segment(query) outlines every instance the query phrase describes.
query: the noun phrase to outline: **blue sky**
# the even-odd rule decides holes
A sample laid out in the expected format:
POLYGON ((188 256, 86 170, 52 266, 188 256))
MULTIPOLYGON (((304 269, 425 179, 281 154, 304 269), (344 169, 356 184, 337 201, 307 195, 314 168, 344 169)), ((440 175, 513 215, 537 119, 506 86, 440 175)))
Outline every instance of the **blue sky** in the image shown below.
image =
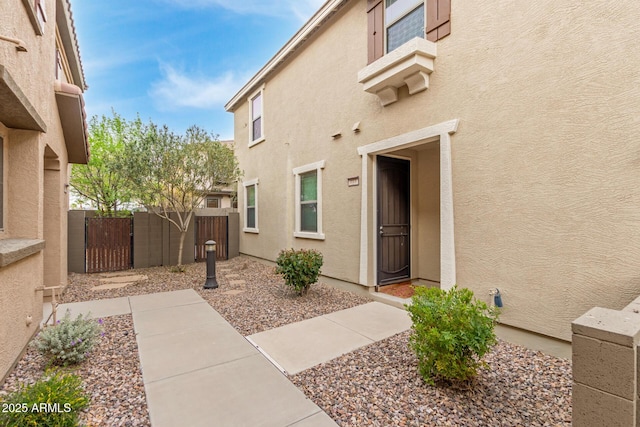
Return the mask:
POLYGON ((219 135, 221 139, 233 139, 233 115, 224 110, 225 103, 278 51, 322 4, 324 0, 113 0, 106 1, 74 0, 72 6, 86 80, 89 87, 84 96, 88 116, 110 115, 112 109, 127 119, 134 119, 138 113, 144 122, 150 120, 157 124, 166 124, 173 130, 180 133, 193 124, 219 135))

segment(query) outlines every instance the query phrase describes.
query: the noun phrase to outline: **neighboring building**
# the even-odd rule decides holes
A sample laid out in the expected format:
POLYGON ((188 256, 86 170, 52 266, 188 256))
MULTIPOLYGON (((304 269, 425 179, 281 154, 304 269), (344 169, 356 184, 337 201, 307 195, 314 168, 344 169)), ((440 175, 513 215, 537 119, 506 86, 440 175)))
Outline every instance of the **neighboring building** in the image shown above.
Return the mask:
MULTIPOLYGON (((234 187, 237 185, 235 183, 231 186, 220 189, 220 191, 208 193, 202 203, 201 208, 232 209, 237 208, 237 191, 234 187)), ((234 148, 234 140, 222 140, 221 143, 228 146, 232 149, 234 148)))
POLYGON ((202 204, 202 208, 237 208, 236 193, 233 189, 226 189, 216 192, 208 193, 205 199, 202 204))
POLYGON ((242 253, 273 261, 282 248, 314 248, 324 253, 323 275, 367 287, 407 280, 449 288, 454 284, 472 289, 480 299, 490 302, 490 291, 499 288, 503 300, 502 323, 570 341, 570 322, 595 305, 620 309, 640 294, 640 155, 638 107, 640 103, 640 2, 524 1, 374 0, 329 0, 225 106, 235 117, 236 153, 245 175, 239 189, 242 253))
POLYGON ((67 224, 69 163, 87 163, 88 150, 82 93, 86 88, 69 0, 9 0, 2 7, 0 18, 0 342, 0 381, 4 377, 42 321, 43 288, 67 284, 67 224))

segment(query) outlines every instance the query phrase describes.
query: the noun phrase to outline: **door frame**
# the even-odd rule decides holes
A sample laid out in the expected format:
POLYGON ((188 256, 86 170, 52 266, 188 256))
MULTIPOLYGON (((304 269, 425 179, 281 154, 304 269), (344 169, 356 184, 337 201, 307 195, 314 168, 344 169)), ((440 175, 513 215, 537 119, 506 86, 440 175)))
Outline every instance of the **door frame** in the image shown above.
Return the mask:
POLYGON ((440 141, 440 245, 441 249, 440 263, 441 267, 440 288, 447 290, 454 286, 456 282, 455 244, 454 235, 453 191, 451 153, 451 135, 456 134, 460 119, 454 119, 365 145, 356 149, 362 160, 362 170, 360 255, 360 265, 359 284, 366 286, 375 286, 376 281, 377 261, 376 257, 377 251, 375 235, 376 231, 375 206, 375 179, 376 171, 375 159, 378 154, 388 154, 401 149, 414 147, 436 141, 440 141))

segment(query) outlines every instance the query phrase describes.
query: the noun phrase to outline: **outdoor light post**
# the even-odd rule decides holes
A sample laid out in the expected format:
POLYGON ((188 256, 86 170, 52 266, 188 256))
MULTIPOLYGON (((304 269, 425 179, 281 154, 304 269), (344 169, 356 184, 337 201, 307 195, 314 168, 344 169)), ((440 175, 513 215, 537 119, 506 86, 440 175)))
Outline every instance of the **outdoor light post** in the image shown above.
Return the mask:
POLYGON ((205 248, 207 256, 206 265, 206 281, 204 285, 204 289, 213 289, 218 288, 218 284, 216 278, 215 264, 216 258, 216 242, 212 240, 205 241, 205 248))

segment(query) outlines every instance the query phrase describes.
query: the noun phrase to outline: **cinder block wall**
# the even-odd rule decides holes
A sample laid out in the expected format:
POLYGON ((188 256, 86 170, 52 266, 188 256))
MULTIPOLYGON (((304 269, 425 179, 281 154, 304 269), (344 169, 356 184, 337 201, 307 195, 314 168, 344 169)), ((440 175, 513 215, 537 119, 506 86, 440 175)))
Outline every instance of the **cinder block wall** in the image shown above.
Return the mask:
POLYGON ((68 211, 68 232, 67 236, 68 240, 68 245, 67 249, 68 253, 67 261, 68 267, 68 272, 85 273, 85 219, 89 211, 76 210, 68 211))
POLYGON ((572 323, 573 392, 572 401, 573 427, 598 426, 640 426, 639 385, 639 368, 638 345, 640 341, 640 297, 631 304, 621 311, 597 307, 590 310, 572 323))

